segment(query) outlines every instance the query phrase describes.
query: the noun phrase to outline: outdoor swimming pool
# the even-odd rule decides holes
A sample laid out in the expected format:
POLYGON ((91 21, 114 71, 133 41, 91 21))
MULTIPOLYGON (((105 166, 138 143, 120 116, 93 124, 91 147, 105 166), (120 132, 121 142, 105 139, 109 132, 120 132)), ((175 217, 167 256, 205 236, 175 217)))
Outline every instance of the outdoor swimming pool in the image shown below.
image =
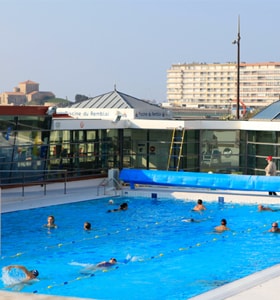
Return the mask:
MULTIPOLYGON (((186 299, 271 266, 280 262, 279 256, 276 250, 280 244, 280 234, 266 233, 272 222, 280 220, 280 212, 258 212, 256 205, 224 204, 215 202, 205 203, 207 210, 201 213, 191 211, 197 201, 191 201, 164 199, 132 198, 114 198, 114 205, 109 204, 109 198, 2 214, 2 240, 1 267, 13 264, 25 265, 29 269, 39 269, 39 280, 21 287, 23 292, 104 299, 186 299), (110 259, 114 256, 118 261, 117 265, 105 270, 86 271, 87 265, 110 259), (214 226, 219 225, 222 218, 226 218, 231 231, 218 234, 213 231, 214 226), (54 215, 59 228, 53 229, 44 228, 48 215, 54 215), (116 208, 123 202, 127 202, 129 207, 127 211, 107 213, 108 209, 116 208), (92 222, 92 231, 84 231, 82 224, 86 221, 92 222), (198 222, 183 222, 184 219, 194 218, 198 222)), ((1 289, 18 290, 19 286, 9 288, 1 282, 1 289)))

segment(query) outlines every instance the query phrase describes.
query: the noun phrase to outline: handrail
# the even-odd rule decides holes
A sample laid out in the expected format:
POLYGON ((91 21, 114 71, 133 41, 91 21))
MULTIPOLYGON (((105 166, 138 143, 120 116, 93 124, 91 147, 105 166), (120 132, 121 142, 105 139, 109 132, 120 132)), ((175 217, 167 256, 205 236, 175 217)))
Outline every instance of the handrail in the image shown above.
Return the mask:
POLYGON ((113 188, 114 186, 115 195, 117 195, 117 190, 122 190, 122 186, 119 181, 114 178, 109 178, 111 179, 106 178, 98 185, 97 190, 97 196, 99 196, 99 188, 102 187, 104 188, 104 196, 106 192, 106 187, 112 182, 114 183, 113 188), (115 185, 118 187, 117 189, 115 186, 115 185))
MULTIPOLYGON (((44 186, 44 195, 46 195, 47 191, 46 187, 48 182, 49 183, 54 182, 54 180, 49 180, 45 177, 49 177, 52 173, 57 175, 61 174, 63 176, 64 188, 64 194, 66 194, 67 190, 66 184, 67 182, 67 170, 65 169, 61 169, 57 170, 0 170, 0 188, 12 186, 21 186, 22 190, 22 197, 24 197, 25 193, 25 187, 28 186, 36 185, 41 184, 39 185, 44 186), (11 181, 14 180, 15 182, 6 183, 2 184, 2 178, 1 174, 3 173, 12 173, 19 174, 19 176, 16 176, 12 178, 6 179, 11 181), (35 176, 38 176, 41 175, 40 179, 34 180, 30 180, 26 181, 26 179, 31 178, 35 176), (28 174, 32 174, 33 175, 25 176, 28 174)), ((56 178, 55 182, 59 181, 56 178)))

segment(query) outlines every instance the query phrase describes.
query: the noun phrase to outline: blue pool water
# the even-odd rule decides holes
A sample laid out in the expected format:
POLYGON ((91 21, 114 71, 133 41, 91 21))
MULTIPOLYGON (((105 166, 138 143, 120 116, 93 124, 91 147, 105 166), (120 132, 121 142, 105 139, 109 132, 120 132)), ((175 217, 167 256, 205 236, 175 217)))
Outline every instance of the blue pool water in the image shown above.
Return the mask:
MULTIPOLYGON (((24 286, 7 287, 2 281, 0 288, 4 290, 20 290, 26 292, 100 299, 186 299, 271 266, 280 262, 279 256, 276 250, 280 244, 280 235, 267 232, 272 222, 280 220, 280 212, 258 212, 256 205, 205 203, 207 210, 202 213, 191 212, 196 201, 138 198, 114 198, 114 205, 109 204, 109 198, 2 214, 2 238, 1 267, 13 264, 25 265, 29 269, 39 269, 39 280, 24 286), (86 267, 111 258, 115 257, 118 261, 117 265, 105 270, 86 271, 86 267), (226 218, 231 231, 218 234, 213 231, 214 226, 219 225, 222 218, 226 218), (48 215, 54 215, 59 228, 53 229, 44 228, 48 215), (107 213, 108 209, 116 208, 121 202, 128 202, 129 207, 127 211, 107 213), (88 232, 83 230, 83 224, 86 220, 92 223, 92 230, 88 232), (189 218, 193 218, 199 222, 183 222, 189 218)), ((10 276, 21 276, 11 272, 10 276)))

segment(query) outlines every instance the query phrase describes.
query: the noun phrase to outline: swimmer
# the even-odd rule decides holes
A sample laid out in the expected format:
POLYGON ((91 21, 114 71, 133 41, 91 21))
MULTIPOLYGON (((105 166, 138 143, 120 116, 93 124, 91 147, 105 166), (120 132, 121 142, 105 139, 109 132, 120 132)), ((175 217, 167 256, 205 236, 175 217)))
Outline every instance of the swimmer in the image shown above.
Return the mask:
POLYGON ((108 261, 104 261, 97 264, 96 267, 99 268, 110 267, 116 264, 117 262, 118 261, 114 258, 112 258, 108 261))
POLYGON ((114 202, 111 198, 108 203, 111 205, 115 203, 114 202))
POLYGON ((197 200, 197 205, 191 210, 195 211, 199 211, 206 210, 206 208, 203 204, 203 201, 200 199, 197 200))
POLYGON ((44 227, 53 228, 57 228, 57 225, 53 222, 55 222, 55 220, 54 216, 50 215, 49 217, 48 215, 47 224, 44 225, 44 227))
POLYGON ((112 258, 108 261, 103 261, 95 265, 91 264, 86 265, 86 267, 80 272, 86 274, 92 271, 94 271, 100 269, 109 268, 117 264, 117 260, 114 258, 112 258))
POLYGON ((128 204, 126 202, 122 203, 119 207, 119 208, 111 210, 106 211, 108 212, 111 212, 124 211, 128 209, 128 204))
POLYGON ((258 211, 270 211, 275 212, 280 210, 277 209, 273 209, 269 207, 266 207, 262 205, 258 205, 258 211))
POLYGON ((91 230, 91 223, 87 222, 85 222, 84 225, 84 230, 89 231, 87 230, 91 230))
POLYGON ((128 204, 126 203, 122 203, 119 208, 119 210, 122 210, 123 211, 128 209, 128 204))
POLYGON ((204 220, 198 220, 191 218, 187 218, 189 219, 183 219, 182 222, 193 223, 198 223, 204 220))
POLYGON ((227 225, 227 223, 226 219, 222 219, 221 221, 221 225, 215 227, 215 231, 217 232, 221 232, 225 231, 230 230, 226 225, 227 225))
POLYGON ((34 279, 38 277, 39 276, 39 272, 36 270, 31 270, 29 271, 26 267, 19 265, 9 265, 11 266, 4 267, 4 270, 10 271, 12 269, 19 269, 24 272, 25 276, 25 278, 20 282, 26 282, 34 279))
POLYGON ((280 228, 278 227, 278 223, 277 222, 273 222, 272 225, 271 229, 268 230, 268 232, 279 233, 280 233, 280 228))

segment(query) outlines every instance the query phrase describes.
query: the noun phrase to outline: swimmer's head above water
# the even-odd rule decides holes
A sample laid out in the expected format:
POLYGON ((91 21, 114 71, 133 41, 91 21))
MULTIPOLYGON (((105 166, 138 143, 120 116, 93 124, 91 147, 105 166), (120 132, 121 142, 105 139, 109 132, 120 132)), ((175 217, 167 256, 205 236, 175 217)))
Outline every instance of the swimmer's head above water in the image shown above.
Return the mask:
POLYGON ((39 276, 39 274, 38 270, 32 270, 30 271, 34 277, 35 278, 39 276))

